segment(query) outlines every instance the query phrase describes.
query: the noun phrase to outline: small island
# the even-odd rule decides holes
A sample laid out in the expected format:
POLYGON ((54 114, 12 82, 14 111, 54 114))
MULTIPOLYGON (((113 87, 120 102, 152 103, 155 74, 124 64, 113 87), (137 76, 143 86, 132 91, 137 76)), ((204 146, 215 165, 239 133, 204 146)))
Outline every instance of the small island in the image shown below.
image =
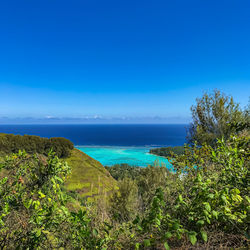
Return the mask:
POLYGON ((176 146, 172 147, 166 147, 154 148, 150 149, 149 153, 152 154, 165 157, 169 157, 173 154, 178 155, 184 154, 185 150, 185 147, 183 146, 176 146))

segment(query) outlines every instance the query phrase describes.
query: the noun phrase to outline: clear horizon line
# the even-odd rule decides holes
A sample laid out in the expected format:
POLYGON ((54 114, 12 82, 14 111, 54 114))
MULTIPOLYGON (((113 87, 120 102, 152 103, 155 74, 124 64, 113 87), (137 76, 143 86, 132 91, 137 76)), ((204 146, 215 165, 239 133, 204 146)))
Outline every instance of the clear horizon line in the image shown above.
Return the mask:
POLYGON ((0 126, 17 125, 188 125, 191 123, 8 123, 4 124, 0 124, 0 126))

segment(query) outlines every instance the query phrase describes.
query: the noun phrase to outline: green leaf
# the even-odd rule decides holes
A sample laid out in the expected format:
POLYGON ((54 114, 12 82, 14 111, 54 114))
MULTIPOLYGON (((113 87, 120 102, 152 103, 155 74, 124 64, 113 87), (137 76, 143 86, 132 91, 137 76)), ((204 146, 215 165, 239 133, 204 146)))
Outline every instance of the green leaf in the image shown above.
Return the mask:
POLYGON ((209 199, 213 199, 214 198, 214 194, 209 194, 208 197, 209 199))
POLYGON ((203 205, 205 205, 205 209, 209 212, 211 211, 211 207, 209 203, 207 202, 203 205))
POLYGON ((190 241, 192 244, 192 245, 196 245, 195 244, 197 241, 196 235, 197 233, 193 231, 189 232, 188 236, 190 241))
POLYGON ((198 220, 196 224, 199 225, 204 225, 204 220, 198 220))
POLYGON ((218 212, 213 210, 212 212, 213 218, 214 216, 217 220, 218 218, 218 212))
POLYGON ((60 182, 63 183, 63 181, 60 177, 56 176, 54 178, 60 182))
POLYGON ((36 235, 38 238, 41 234, 41 229, 38 229, 36 232, 36 235))
POLYGON ((209 218, 207 217, 206 216, 206 220, 208 224, 211 224, 211 222, 209 218))
POLYGON ((176 236, 178 240, 181 240, 182 236, 178 230, 176 233, 176 236))
POLYGON ((0 180, 0 184, 2 185, 6 183, 8 179, 8 177, 4 177, 4 178, 0 180))
POLYGON ((170 250, 170 248, 167 242, 166 243, 165 241, 164 246, 166 250, 170 250))
POLYGON ((95 229, 93 229, 93 235, 96 236, 98 235, 98 231, 95 229))
POLYGON ((145 239, 144 242, 144 246, 148 247, 148 246, 152 245, 151 244, 149 239, 145 239))
POLYGON ((212 151, 212 155, 215 159, 216 157, 215 151, 212 151))
POLYGON ((155 222, 159 227, 161 224, 160 220, 156 218, 155 221, 155 222))
POLYGON ((236 194, 240 194, 240 190, 236 188, 233 190, 236 194))
POLYGON ((225 203, 227 203, 227 200, 226 196, 222 195, 221 198, 221 200, 225 203))
POLYGON ((173 227, 174 230, 177 230, 180 226, 180 224, 176 222, 175 222, 172 227, 173 227))
POLYGON ((170 232, 166 232, 165 234, 165 238, 168 239, 172 237, 172 233, 170 232))
POLYGON ((181 202, 183 202, 183 199, 181 193, 178 197, 178 200, 181 202))
POLYGON ((206 242, 207 242, 207 233, 205 231, 201 231, 201 235, 203 240, 206 242))
POLYGON ((140 247, 140 243, 136 243, 135 245, 135 249, 138 250, 140 247))
POLYGON ((2 219, 0 217, 0 225, 3 226, 5 225, 2 219))
POLYGON ((29 201, 23 201, 24 206, 28 209, 31 205, 33 201, 31 198, 29 201))
POLYGON ((45 198, 45 196, 40 190, 38 193, 40 197, 41 198, 45 198))
POLYGON ((246 199, 249 204, 250 202, 250 198, 247 196, 245 196, 245 200, 246 199))

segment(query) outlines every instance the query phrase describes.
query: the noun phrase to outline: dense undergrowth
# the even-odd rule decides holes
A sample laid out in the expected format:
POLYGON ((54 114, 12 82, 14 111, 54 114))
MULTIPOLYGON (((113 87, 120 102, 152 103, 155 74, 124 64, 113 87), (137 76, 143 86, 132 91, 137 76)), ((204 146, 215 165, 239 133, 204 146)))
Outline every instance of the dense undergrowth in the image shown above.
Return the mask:
POLYGON ((8 171, 8 176, 1 179, 0 184, 0 249, 42 249, 47 248, 52 249, 62 247, 68 249, 84 246, 89 249, 98 245, 98 239, 93 236, 91 230, 90 221, 85 215, 86 212, 82 210, 76 211, 70 211, 67 205, 72 199, 63 188, 65 177, 69 174, 70 169, 66 163, 60 161, 57 157, 50 153, 47 160, 38 156, 31 156, 21 151, 18 153, 7 156, 0 169, 4 169, 8 171))
POLYGON ((72 197, 64 187, 64 183, 70 170, 67 164, 50 153, 48 158, 44 158, 38 155, 32 155, 21 152, 6 157, 1 164, 1 171, 8 171, 8 175, 0 180, 0 247, 4 249, 21 248, 57 248, 62 247, 66 249, 78 248, 91 249, 139 249, 150 248, 154 249, 185 248, 192 248, 249 247, 249 213, 250 209, 249 186, 249 137, 232 137, 228 142, 219 139, 216 150, 206 145, 202 147, 186 147, 184 155, 178 156, 171 160, 176 172, 170 172, 166 168, 149 166, 132 178, 125 176, 118 183, 120 191, 114 190, 110 198, 99 197, 94 204, 87 203, 79 197, 72 197), (77 200, 80 204, 78 208, 72 208, 71 204, 77 200))
POLYGON ((176 172, 172 173, 160 167, 156 168, 150 167, 144 170, 144 176, 139 175, 135 182, 130 178, 124 178, 120 183, 120 193, 113 200, 114 219, 130 221, 133 229, 131 242, 139 248, 149 246, 153 248, 190 247, 190 243, 198 248, 245 247, 249 246, 249 214, 250 210, 249 187, 249 138, 243 137, 233 137, 228 141, 218 140, 216 150, 209 146, 197 147, 186 147, 184 155, 176 156, 171 159, 176 172), (153 176, 161 176, 163 181, 153 176), (120 197, 127 197, 126 202, 120 197))

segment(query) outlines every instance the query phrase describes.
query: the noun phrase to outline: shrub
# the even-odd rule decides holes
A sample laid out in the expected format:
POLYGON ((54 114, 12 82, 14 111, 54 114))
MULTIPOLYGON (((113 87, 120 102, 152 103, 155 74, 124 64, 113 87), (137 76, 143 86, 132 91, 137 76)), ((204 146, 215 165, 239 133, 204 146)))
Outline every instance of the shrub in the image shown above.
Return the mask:
POLYGON ((118 184, 119 190, 113 192, 113 194, 110 199, 110 212, 113 219, 120 222, 127 221, 128 221, 134 218, 134 211, 138 211, 138 199, 137 201, 138 193, 138 189, 136 184, 133 180, 128 178, 124 178, 124 179, 118 182, 118 184))
POLYGON ((155 190, 154 196, 151 200, 151 204, 144 215, 138 216, 134 223, 138 233, 139 245, 155 246, 161 242, 167 249, 174 244, 178 244, 178 241, 188 239, 194 245, 198 242, 207 242, 210 237, 210 233, 214 238, 215 232, 221 232, 225 235, 232 235, 236 236, 238 243, 232 242, 228 239, 227 247, 237 247, 247 244, 247 238, 249 234, 250 206, 249 189, 249 138, 243 137, 231 137, 230 141, 218 140, 215 151, 211 146, 195 147, 187 147, 184 155, 175 157, 172 162, 176 170, 176 174, 181 181, 178 186, 175 186, 170 189, 170 195, 174 199, 170 199, 163 187, 159 188, 155 190))
POLYGON ((56 249, 60 248, 71 249, 79 249, 83 247, 87 249, 93 249, 97 247, 101 247, 104 243, 96 234, 85 211, 81 209, 76 212, 70 211, 67 206, 68 201, 72 199, 64 190, 63 185, 65 179, 70 170, 67 164, 61 161, 51 153, 48 154, 48 159, 43 159, 39 156, 32 156, 20 151, 19 153, 8 156, 4 162, 0 164, 0 173, 4 170, 8 172, 0 181, 0 249, 56 249))

